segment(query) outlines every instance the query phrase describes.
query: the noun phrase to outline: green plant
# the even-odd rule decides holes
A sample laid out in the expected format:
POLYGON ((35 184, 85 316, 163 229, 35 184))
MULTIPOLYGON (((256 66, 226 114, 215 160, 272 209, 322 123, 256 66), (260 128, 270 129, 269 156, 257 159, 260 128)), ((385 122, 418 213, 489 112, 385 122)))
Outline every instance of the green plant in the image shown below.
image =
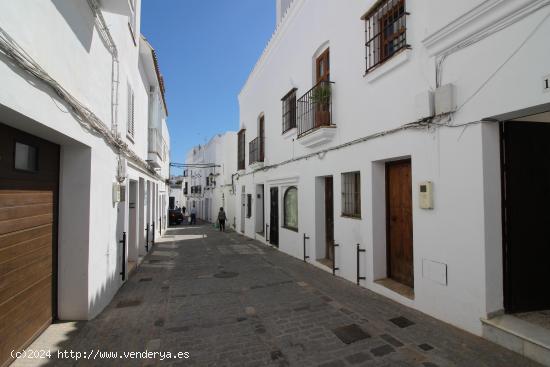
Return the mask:
POLYGON ((331 94, 332 93, 330 84, 326 83, 326 84, 323 83, 314 89, 311 96, 311 100, 313 103, 320 104, 327 104, 330 102, 331 94))

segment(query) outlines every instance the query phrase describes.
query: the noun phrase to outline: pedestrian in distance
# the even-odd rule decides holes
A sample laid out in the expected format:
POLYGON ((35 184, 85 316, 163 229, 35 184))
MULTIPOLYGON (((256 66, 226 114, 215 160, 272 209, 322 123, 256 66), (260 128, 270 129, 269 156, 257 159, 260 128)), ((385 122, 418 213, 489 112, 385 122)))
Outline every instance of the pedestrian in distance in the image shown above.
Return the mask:
POLYGON ((196 224, 196 209, 194 205, 191 209, 190 213, 191 217, 191 222, 190 224, 192 225, 196 224))
POLYGON ((218 214, 218 218, 219 226, 220 231, 225 232, 225 224, 227 217, 226 219, 226 214, 223 208, 221 206, 218 214))

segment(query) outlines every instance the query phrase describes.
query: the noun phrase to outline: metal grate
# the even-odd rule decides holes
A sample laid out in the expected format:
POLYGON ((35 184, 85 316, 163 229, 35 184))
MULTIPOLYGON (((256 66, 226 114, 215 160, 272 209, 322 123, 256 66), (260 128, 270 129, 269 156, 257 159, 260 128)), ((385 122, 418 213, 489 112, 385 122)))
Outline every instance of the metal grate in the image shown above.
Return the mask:
POLYGON ((410 14, 405 11, 405 0, 385 0, 380 2, 362 17, 365 21, 366 45, 366 73, 377 66, 390 58, 397 52, 405 48, 410 48, 406 39, 406 16, 410 14))
POLYGON ((282 132, 284 133, 296 127, 296 93, 297 89, 293 88, 282 100, 282 119, 283 123, 282 132))
POLYGON ((361 208, 360 185, 360 172, 356 172, 342 173, 342 215, 345 216, 361 218, 361 208))

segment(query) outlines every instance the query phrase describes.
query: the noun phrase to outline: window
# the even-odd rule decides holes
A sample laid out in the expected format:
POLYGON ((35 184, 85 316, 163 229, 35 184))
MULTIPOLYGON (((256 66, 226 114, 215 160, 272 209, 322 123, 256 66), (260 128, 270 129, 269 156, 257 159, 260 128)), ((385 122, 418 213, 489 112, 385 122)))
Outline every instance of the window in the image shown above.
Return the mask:
POLYGON ((127 134, 131 139, 132 137, 133 140, 135 131, 134 116, 135 100, 134 93, 129 83, 128 85, 128 105, 127 126, 127 134))
POLYGON ((361 217, 361 208, 360 185, 360 172, 351 172, 347 173, 342 173, 342 216, 345 216, 359 218, 361 217))
POLYGON ((282 113, 283 127, 282 132, 284 133, 296 127, 296 93, 297 89, 294 88, 282 98, 282 113))
POLYGON ((298 231, 298 191, 296 187, 293 186, 286 189, 284 196, 284 220, 283 224, 285 228, 295 231, 298 231))
POLYGON ((409 46, 406 42, 406 21, 405 0, 385 0, 379 2, 365 14, 362 18, 365 22, 366 44, 366 72, 368 73, 373 68, 392 57, 396 52, 409 46))
POLYGON ((239 131, 238 136, 238 169, 240 170, 244 170, 245 168, 245 133, 246 129, 243 129, 239 131))
POLYGON ((32 146, 17 142, 15 144, 15 160, 14 165, 15 169, 20 170, 32 172, 37 172, 38 168, 37 148, 32 146))
POLYGON ((247 194, 247 218, 251 218, 252 214, 252 196, 251 194, 247 194))

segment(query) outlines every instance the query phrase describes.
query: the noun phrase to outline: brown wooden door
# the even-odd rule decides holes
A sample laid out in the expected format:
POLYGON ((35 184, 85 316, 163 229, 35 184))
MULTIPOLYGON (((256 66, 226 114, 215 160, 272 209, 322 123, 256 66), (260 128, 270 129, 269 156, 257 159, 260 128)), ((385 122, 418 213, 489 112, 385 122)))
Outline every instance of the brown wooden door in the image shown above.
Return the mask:
MULTIPOLYGON (((328 48, 317 58, 316 63, 316 79, 317 89, 322 88, 331 88, 327 83, 320 83, 330 81, 330 53, 328 48)), ((316 103, 315 108, 315 127, 325 126, 330 124, 330 108, 328 102, 321 103, 316 103)))
POLYGON ((326 246, 325 257, 330 260, 334 259, 333 247, 334 241, 334 216, 333 193, 333 177, 325 177, 325 226, 326 246))
POLYGON ((0 124, 0 366, 11 359, 10 351, 23 349, 50 324, 54 315, 56 252, 56 230, 59 150, 58 146, 27 134, 0 124))
POLYGON ((414 287, 413 254, 412 202, 411 160, 403 160, 405 161, 392 162, 386 163, 386 193, 387 215, 387 243, 388 277, 397 281, 410 287, 414 287))

